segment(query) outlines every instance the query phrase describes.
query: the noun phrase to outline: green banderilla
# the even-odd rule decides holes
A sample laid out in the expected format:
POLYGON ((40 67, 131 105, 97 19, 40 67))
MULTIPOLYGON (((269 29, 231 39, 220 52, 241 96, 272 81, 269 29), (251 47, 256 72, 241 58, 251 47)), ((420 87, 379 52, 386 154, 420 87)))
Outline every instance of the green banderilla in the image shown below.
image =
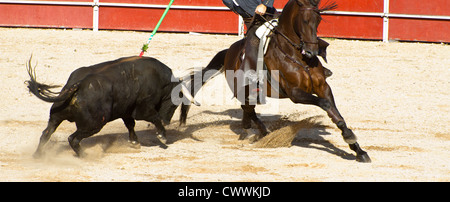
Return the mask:
POLYGON ((142 50, 139 56, 142 57, 145 51, 146 52, 148 49, 148 45, 157 31, 162 22, 169 10, 174 1, 175 0, 171 0, 158 22, 151 34, 149 38, 145 44, 142 45, 144 46, 140 49, 142 50))

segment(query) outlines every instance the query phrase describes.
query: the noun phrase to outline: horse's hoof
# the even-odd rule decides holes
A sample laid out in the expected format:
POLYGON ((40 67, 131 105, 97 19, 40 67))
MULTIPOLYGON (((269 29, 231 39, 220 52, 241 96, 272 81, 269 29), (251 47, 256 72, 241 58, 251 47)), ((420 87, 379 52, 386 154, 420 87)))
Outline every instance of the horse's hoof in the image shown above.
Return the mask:
POLYGON ((240 134, 238 140, 245 140, 245 139, 247 136, 247 134, 240 134))
POLYGON ((371 163, 371 159, 370 158, 366 152, 365 152, 361 154, 357 154, 356 159, 357 162, 367 163, 371 163))
POLYGON ((250 145, 251 144, 252 144, 258 141, 259 139, 257 135, 253 135, 249 137, 248 137, 250 145))
POLYGON ((248 139, 250 144, 251 144, 257 141, 258 140, 258 136, 254 129, 250 128, 248 129, 243 129, 245 130, 247 134, 246 138, 248 139))
POLYGON ((160 141, 161 143, 166 144, 167 143, 167 139, 162 135, 157 135, 157 137, 160 141))

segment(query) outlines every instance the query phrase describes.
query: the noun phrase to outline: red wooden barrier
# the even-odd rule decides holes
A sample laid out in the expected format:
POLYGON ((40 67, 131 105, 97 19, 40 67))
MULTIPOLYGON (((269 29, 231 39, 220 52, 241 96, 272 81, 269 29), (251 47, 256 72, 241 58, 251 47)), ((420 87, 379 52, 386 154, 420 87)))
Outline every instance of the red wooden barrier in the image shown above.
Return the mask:
MULTIPOLYGON (((93 24, 92 22, 93 14, 91 7, 81 6, 71 6, 49 5, 16 4, 0 4, 0 26, 30 27, 36 27, 79 28, 92 28, 93 24)), ((69 2, 92 2, 92 0, 63 0, 69 2)), ((58 0, 47 0, 55 2, 58 0)))
MULTIPOLYGON (((380 17, 376 17, 352 15, 327 15, 325 14, 321 23, 318 29, 318 35, 324 37, 352 38, 375 39, 382 39, 383 27, 383 19, 380 17)), ((335 0, 338 6, 337 11, 366 12, 383 13, 383 0, 335 0)))
MULTIPOLYGON (((450 0, 433 0, 427 1, 415 0, 335 0, 339 6, 333 13, 324 13, 322 22, 319 27, 319 36, 325 37, 354 38, 384 40, 392 39, 399 40, 443 42, 450 42, 450 0), (384 2, 389 2, 388 13, 384 6, 384 2), (431 19, 435 16, 439 19, 431 19)), ((39 1, 18 1, 22 3, 15 3, 11 0, 0 0, 0 26, 30 27, 83 28, 92 29, 95 25, 92 20, 97 15, 93 12, 94 0, 44 0, 49 3, 39 1), (74 5, 68 5, 64 3, 71 3, 74 5), (53 6, 52 3, 59 3, 53 6)), ((220 0, 176 0, 160 28, 161 31, 184 32, 231 33, 235 35, 238 31, 238 16, 227 9, 220 0)), ((98 16, 98 29, 140 30, 152 30, 156 24, 164 10, 164 6, 168 4, 169 0, 100 0, 98 16), (143 8, 142 5, 161 5, 154 8, 143 8)), ((278 9, 282 9, 288 0, 275 0, 274 6, 278 9)), ((323 0, 324 4, 328 0, 323 0)))
MULTIPOLYGON (((218 33, 237 33, 238 29, 238 16, 231 12, 227 11, 194 10, 193 10, 171 9, 166 16, 158 31, 185 32, 195 32, 218 33)), ((139 8, 100 7, 99 25, 99 29, 147 30, 152 30, 164 11, 164 9, 139 8)))
MULTIPOLYGON (((450 20, 435 20, 421 19, 391 18, 389 24, 389 38, 397 40, 424 41, 446 42, 450 42, 450 20)), ((427 1, 419 0, 390 0, 390 13, 410 14, 421 15, 433 15, 450 16, 450 0, 431 0, 427 1)))
POLYGON ((373 39, 381 40, 383 31, 383 19, 379 17, 371 17, 349 16, 324 16, 323 20, 319 26, 318 31, 318 36, 324 37, 347 38, 373 39))

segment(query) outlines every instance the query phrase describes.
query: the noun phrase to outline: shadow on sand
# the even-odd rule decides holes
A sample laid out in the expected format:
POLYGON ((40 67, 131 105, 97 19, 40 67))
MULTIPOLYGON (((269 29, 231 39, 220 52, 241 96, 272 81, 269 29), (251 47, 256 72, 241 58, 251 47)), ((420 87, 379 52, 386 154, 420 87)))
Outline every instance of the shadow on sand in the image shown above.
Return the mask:
MULTIPOLYGON (((348 160, 355 160, 355 156, 335 146, 323 137, 332 134, 325 129, 333 127, 325 125, 319 120, 323 116, 312 116, 299 121, 293 121, 280 115, 262 116, 261 119, 266 125, 269 130, 274 132, 287 127, 293 128, 294 133, 294 137, 290 145, 306 148, 321 150, 348 160)), ((241 109, 230 109, 222 112, 203 111, 203 113, 220 116, 228 116, 230 119, 190 124, 189 123, 189 118, 186 126, 178 126, 179 122, 174 121, 166 127, 167 144, 161 143, 156 137, 156 129, 151 123, 147 129, 137 131, 135 132, 142 147, 150 147, 157 146, 165 149, 175 142, 185 139, 191 139, 195 141, 203 141, 193 136, 195 131, 209 127, 229 126, 231 131, 236 134, 236 139, 242 135, 246 135, 241 126, 242 113, 241 109)), ((129 148, 128 137, 128 132, 123 132, 119 133, 111 133, 93 136, 85 139, 81 142, 81 146, 85 149, 100 146, 104 152, 121 152, 116 148, 129 148)), ((72 150, 68 144, 59 145, 58 151, 68 150, 72 150)))

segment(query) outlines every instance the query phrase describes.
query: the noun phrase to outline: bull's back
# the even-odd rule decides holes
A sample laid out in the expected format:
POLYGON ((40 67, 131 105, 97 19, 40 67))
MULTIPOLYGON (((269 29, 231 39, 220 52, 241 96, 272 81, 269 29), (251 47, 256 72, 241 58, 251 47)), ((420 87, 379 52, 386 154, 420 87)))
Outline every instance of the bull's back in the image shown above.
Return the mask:
POLYGON ((114 81, 115 91, 122 91, 129 95, 138 94, 145 96, 144 94, 153 93, 159 91, 167 85, 171 84, 173 75, 171 69, 156 59, 147 57, 143 58, 135 57, 131 57, 127 58, 123 58, 111 65, 100 68, 96 71, 96 74, 100 74, 114 81))
POLYGON ((119 74, 128 74, 134 77, 133 72, 128 72, 128 70, 132 70, 136 74, 138 73, 143 74, 144 77, 148 77, 155 74, 154 79, 160 79, 161 82, 165 82, 170 81, 172 74, 171 69, 157 59, 149 57, 141 57, 133 56, 129 57, 120 58, 116 60, 110 61, 105 62, 90 66, 84 67, 79 68, 73 71, 70 76, 63 89, 69 87, 74 84, 82 80, 87 76, 91 74, 96 74, 107 75, 111 78, 120 78, 119 74))
MULTIPOLYGON (((171 80, 173 76, 171 69, 155 58, 145 57, 126 57, 86 67, 79 68, 72 72, 66 84, 63 88, 67 88, 74 84, 79 82, 84 85, 83 90, 77 93, 78 97, 81 92, 85 100, 94 99, 88 94, 103 94, 101 96, 110 96, 113 102, 111 111, 114 115, 113 119, 122 117, 132 113, 134 109, 137 105, 142 103, 146 105, 159 105, 164 96, 171 93, 167 91, 167 86, 171 86, 171 80), (112 85, 111 92, 104 94, 106 92, 101 92, 96 88, 92 88, 93 84, 91 84, 94 80, 99 83, 100 89, 105 81, 105 85, 112 85)), ((56 103, 52 106, 55 112, 60 110, 69 103, 74 103, 74 99, 70 102, 64 102, 56 103)))
POLYGON ((115 63, 98 69, 96 74, 101 74, 113 82, 113 90, 112 94, 113 98, 113 111, 115 114, 115 118, 119 118, 121 116, 129 116, 130 114, 139 115, 139 113, 144 113, 141 109, 137 113, 135 108, 142 106, 142 109, 159 111, 162 102, 164 102, 170 94, 170 90, 173 86, 172 79, 173 75, 171 69, 156 59, 147 57, 142 58, 136 57, 121 58, 115 63))

